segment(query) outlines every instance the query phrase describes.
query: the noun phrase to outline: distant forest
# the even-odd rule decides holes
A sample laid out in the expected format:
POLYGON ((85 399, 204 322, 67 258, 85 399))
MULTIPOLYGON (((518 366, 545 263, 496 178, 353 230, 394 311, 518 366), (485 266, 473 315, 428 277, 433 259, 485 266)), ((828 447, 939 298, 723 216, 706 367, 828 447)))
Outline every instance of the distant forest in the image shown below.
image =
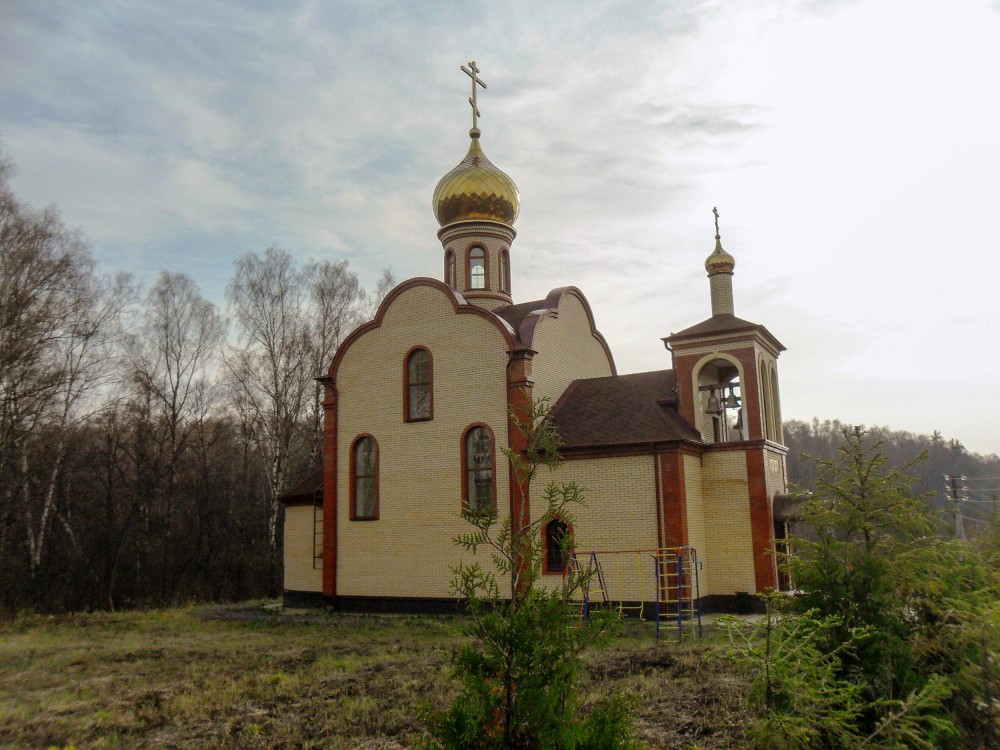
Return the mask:
MULTIPOLYGON (((235 600, 276 594, 281 586, 280 494, 319 466, 322 422, 321 389, 313 377, 324 372, 342 338, 370 316, 395 282, 387 269, 374 292, 365 292, 345 261, 321 261, 298 268, 290 254, 275 247, 236 260, 224 311, 205 298, 187 274, 163 272, 145 293, 127 275, 103 276, 81 236, 65 227, 54 209, 35 210, 21 203, 8 186, 12 167, 0 153, 0 609, 52 611, 170 605, 189 600, 235 600)), ((943 508, 944 473, 967 475, 967 514, 973 519, 989 517, 1000 474, 1000 458, 970 455, 958 442, 879 429, 892 463, 905 464, 925 450, 928 459, 914 466, 918 492, 929 492, 943 508)), ((833 457, 841 438, 839 422, 786 423, 791 481, 808 490, 815 479, 813 463, 799 456, 833 457)))
POLYGON ((361 322, 369 318, 395 281, 386 269, 374 293, 365 293, 346 261, 319 261, 299 268, 290 254, 276 247, 236 259, 224 312, 204 297, 187 274, 163 272, 145 294, 127 275, 103 276, 80 234, 66 228, 54 209, 35 210, 21 203, 8 186, 12 167, 0 153, 0 609, 72 610, 173 604, 191 599, 232 600, 275 594, 280 584, 280 494, 319 464, 322 420, 321 389, 314 376, 324 373, 340 341, 361 322))
MULTIPOLYGON (((881 452, 888 458, 890 466, 901 467, 912 464, 906 472, 914 478, 914 492, 926 497, 931 507, 942 512, 951 512, 954 506, 951 496, 956 494, 969 533, 973 533, 1000 512, 1000 456, 993 454, 986 456, 968 452, 958 439, 945 440, 938 431, 930 435, 919 435, 886 427, 868 427, 868 433, 874 441, 881 441, 881 452), (945 476, 956 476, 954 494, 945 476)), ((843 443, 843 431, 850 427, 838 421, 813 419, 810 423, 794 420, 783 423, 784 441, 789 448, 788 461, 789 482, 801 491, 815 490, 817 459, 835 460, 843 443)))

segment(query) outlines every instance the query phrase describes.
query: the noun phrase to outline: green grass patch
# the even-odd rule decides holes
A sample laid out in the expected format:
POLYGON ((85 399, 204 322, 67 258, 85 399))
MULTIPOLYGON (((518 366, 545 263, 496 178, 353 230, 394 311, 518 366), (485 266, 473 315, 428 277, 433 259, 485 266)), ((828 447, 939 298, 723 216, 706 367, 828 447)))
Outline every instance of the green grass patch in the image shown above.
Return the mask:
MULTIPOLYGON (((0 747, 25 748, 304 748, 406 748, 420 741, 422 708, 447 704, 455 694, 446 655, 460 640, 461 618, 313 614, 283 617, 253 604, 235 608, 189 609, 41 616, 26 613, 0 623, 0 747)), ((648 624, 626 624, 608 646, 587 656, 583 691, 589 702, 616 689, 636 698, 639 736, 652 748, 724 748, 744 745, 743 683, 718 660, 705 659, 715 647, 710 639, 692 644, 657 643, 648 624)))

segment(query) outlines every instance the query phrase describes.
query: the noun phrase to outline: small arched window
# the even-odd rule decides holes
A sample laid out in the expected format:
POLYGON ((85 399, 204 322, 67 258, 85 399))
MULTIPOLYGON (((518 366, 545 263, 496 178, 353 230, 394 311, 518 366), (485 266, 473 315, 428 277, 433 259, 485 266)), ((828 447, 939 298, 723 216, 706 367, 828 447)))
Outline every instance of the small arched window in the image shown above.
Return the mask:
POLYGON ((778 395, 778 385, 776 369, 772 364, 770 371, 771 401, 771 407, 774 418, 774 423, 773 438, 776 442, 783 443, 783 427, 781 419, 780 402, 778 395))
POLYGON ((468 253, 468 258, 469 288, 475 290, 486 289, 486 255, 484 249, 479 246, 473 246, 468 253))
POLYGON ((454 288, 456 287, 456 281, 455 276, 456 268, 455 255, 453 251, 449 249, 446 253, 445 260, 445 282, 449 287, 454 288))
POLYGON ((763 414, 764 430, 764 437, 769 440, 774 440, 774 429, 773 406, 771 398, 770 372, 762 356, 759 360, 758 370, 760 383, 760 389, 762 397, 761 402, 763 414))
POLYGON ((566 523, 558 519, 554 519, 546 525, 544 534, 545 558, 544 573, 563 573, 567 567, 568 547, 570 535, 570 530, 566 523))
POLYGON ((495 469, 493 435, 490 429, 484 425, 475 425, 467 429, 463 437, 462 447, 463 461, 463 509, 471 513, 480 513, 494 510, 495 504, 495 469))
POLYGON ((509 294, 511 290, 509 253, 505 248, 501 253, 500 259, 501 259, 500 267, 501 281, 500 290, 505 293, 509 294))
POLYGON ((351 520, 376 520, 379 516, 378 491, 378 445, 374 438, 369 435, 362 435, 355 440, 351 452, 351 487, 350 500, 351 520))
POLYGON ((405 370, 404 417, 405 421, 419 421, 431 419, 433 415, 432 362, 429 351, 421 346, 411 350, 405 358, 405 370))

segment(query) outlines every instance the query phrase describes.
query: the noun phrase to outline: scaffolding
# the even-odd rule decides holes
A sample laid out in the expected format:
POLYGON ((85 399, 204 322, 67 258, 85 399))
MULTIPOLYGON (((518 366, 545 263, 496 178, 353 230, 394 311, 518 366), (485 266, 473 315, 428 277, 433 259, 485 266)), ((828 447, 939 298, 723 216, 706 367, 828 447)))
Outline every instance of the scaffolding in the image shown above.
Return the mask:
POLYGON ((680 547, 620 550, 572 551, 565 575, 571 580, 580 581, 580 618, 585 621, 595 607, 616 609, 621 617, 634 617, 644 621, 651 618, 655 621, 657 639, 665 622, 672 622, 676 625, 679 639, 683 640, 686 634, 701 636, 700 593, 698 575, 701 566, 694 547, 680 547))

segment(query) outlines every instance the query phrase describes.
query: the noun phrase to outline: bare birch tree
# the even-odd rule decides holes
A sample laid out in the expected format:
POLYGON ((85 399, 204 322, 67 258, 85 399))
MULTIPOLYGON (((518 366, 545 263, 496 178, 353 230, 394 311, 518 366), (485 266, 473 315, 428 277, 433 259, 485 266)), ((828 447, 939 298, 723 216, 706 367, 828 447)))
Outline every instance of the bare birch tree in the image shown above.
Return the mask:
POLYGON ((120 316, 133 297, 127 276, 111 281, 98 275, 86 246, 79 235, 65 228, 54 209, 34 211, 18 202, 6 183, 11 167, 0 162, 0 478, 2 509, 0 516, 0 552, 9 541, 15 523, 22 529, 29 570, 33 577, 41 564, 50 530, 57 514, 57 491, 63 472, 70 431, 101 408, 102 389, 114 375, 120 316))
MULTIPOLYGON (((312 262, 305 268, 304 275, 309 285, 308 340, 311 374, 315 378, 325 375, 336 351, 342 341, 360 323, 361 313, 360 306, 365 296, 357 277, 349 268, 347 260, 312 262)), ((309 467, 314 468, 320 465, 323 444, 322 437, 323 414, 322 405, 323 389, 319 382, 313 382, 311 409, 311 438, 309 467)))
POLYGON ((262 460, 268 484, 268 537, 273 557, 277 551, 278 496, 286 487, 291 460, 303 438, 303 423, 312 387, 306 283, 288 252, 272 246, 261 256, 250 252, 237 260, 235 275, 226 291, 239 336, 238 346, 230 349, 227 358, 227 368, 235 393, 233 401, 248 432, 248 437, 262 460))
POLYGON ((373 292, 369 293, 362 293, 360 309, 360 319, 359 323, 363 323, 373 319, 383 301, 390 291, 396 286, 397 282, 390 267, 384 268, 373 292))
POLYGON ((163 271, 148 295, 139 332, 130 342, 133 379, 142 399, 149 400, 150 432, 157 438, 159 471, 155 497, 139 497, 140 512, 144 525, 148 523, 150 499, 157 502, 163 534, 159 576, 161 595, 172 587, 168 578, 172 571, 174 521, 178 476, 190 438, 212 407, 209 378, 222 342, 225 325, 216 306, 202 297, 196 284, 186 274, 163 271))

